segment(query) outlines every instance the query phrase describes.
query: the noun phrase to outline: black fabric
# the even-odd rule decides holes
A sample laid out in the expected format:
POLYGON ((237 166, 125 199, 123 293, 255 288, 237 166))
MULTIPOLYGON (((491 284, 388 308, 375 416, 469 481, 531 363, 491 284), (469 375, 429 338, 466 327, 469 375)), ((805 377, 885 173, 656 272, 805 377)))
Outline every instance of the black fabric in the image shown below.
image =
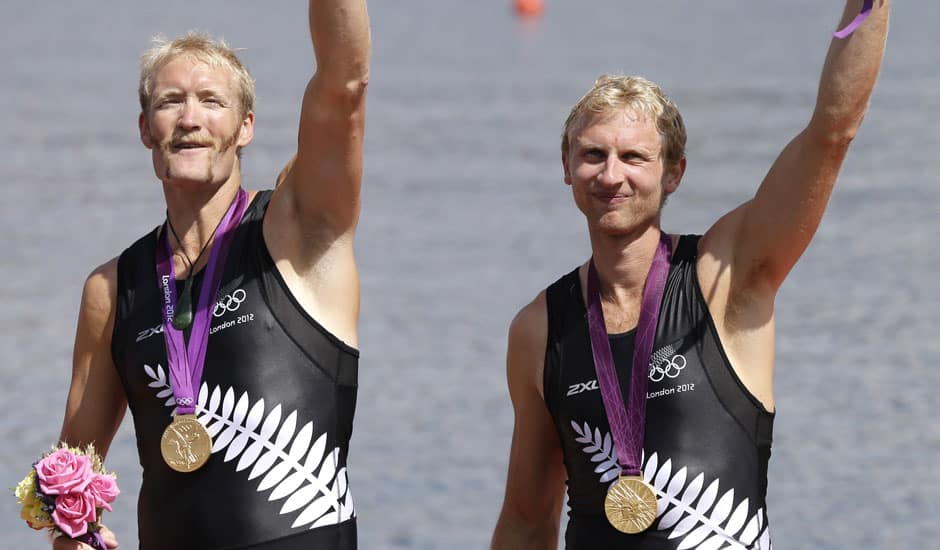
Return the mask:
MULTIPOLYGON (((143 478, 138 505, 139 536, 141 549, 234 549, 238 548, 344 550, 356 548, 356 524, 347 482, 346 463, 356 403, 358 351, 342 343, 301 309, 277 271, 263 241, 262 222, 271 191, 257 194, 235 233, 212 316, 198 417, 209 418, 208 427, 221 426, 212 439, 217 448, 205 466, 193 473, 177 473, 164 464, 160 451, 161 434, 170 422, 173 409, 168 403, 168 370, 160 313, 160 300, 155 269, 156 230, 137 241, 120 256, 118 268, 118 298, 111 354, 124 386, 133 417, 143 478), (315 480, 322 481, 309 504, 281 514, 282 507, 300 492, 310 492, 315 480), (259 473, 265 458, 281 437, 285 438, 270 467, 259 473), (261 488, 267 476, 279 468, 287 473, 273 487, 261 488), (292 526, 308 508, 313 518, 292 526), (308 435, 309 441, 292 446, 308 435)), ((203 275, 194 277, 198 288, 203 275)))
MULTIPOLYGON (((560 438, 568 477, 569 521, 565 539, 568 550, 607 548, 630 549, 674 549, 685 543, 687 548, 717 548, 733 543, 750 548, 770 548, 765 501, 773 417, 743 386, 725 356, 699 286, 695 266, 698 236, 683 236, 673 253, 650 363, 643 467, 645 476, 658 490, 659 516, 648 531, 630 537, 610 527, 604 512, 604 499, 619 470, 594 369, 585 308, 577 268, 547 288, 548 336, 544 374, 544 396, 560 438)), ((635 331, 609 337, 622 390, 628 396, 635 331)))
POLYGON ((239 550, 298 550, 335 549, 357 548, 357 533, 355 521, 348 521, 337 525, 326 526, 291 535, 278 539, 248 546, 233 547, 239 550))

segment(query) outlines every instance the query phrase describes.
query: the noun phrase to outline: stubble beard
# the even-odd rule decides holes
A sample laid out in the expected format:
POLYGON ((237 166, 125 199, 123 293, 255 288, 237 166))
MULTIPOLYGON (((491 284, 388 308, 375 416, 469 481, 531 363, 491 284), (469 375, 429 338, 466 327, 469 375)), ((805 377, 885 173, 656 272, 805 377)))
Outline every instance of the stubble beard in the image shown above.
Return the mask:
POLYGON ((660 218, 665 202, 665 193, 660 197, 649 197, 641 203, 630 204, 628 208, 619 208, 602 213, 594 222, 594 226, 604 234, 613 237, 624 237, 636 234, 642 234, 649 227, 656 224, 660 218))
POLYGON ((613 216, 602 216, 598 221, 596 226, 602 233, 611 237, 628 237, 632 235, 641 234, 656 223, 659 218, 660 211, 653 212, 645 210, 640 212, 632 212, 626 215, 623 212, 617 213, 613 216))

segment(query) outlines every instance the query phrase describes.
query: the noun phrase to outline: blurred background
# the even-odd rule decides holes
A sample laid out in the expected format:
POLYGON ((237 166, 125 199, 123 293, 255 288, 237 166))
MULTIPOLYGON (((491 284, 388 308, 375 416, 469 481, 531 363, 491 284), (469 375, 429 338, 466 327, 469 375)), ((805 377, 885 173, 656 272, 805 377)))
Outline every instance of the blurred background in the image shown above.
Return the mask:
MULTIPOLYGON (((485 549, 501 505, 513 419, 504 374, 505 334, 512 315, 541 289, 588 256, 586 227, 562 181, 558 137, 569 108, 601 73, 627 71, 660 82, 681 107, 689 130, 689 167, 682 186, 666 208, 664 226, 671 232, 702 233, 717 217, 751 196, 776 155, 809 119, 824 54, 842 8, 842 2, 713 0, 648 2, 548 0, 542 18, 518 19, 509 1, 371 2, 374 48, 368 111, 363 213, 356 247, 362 278, 360 394, 349 463, 362 549, 485 549)), ((940 2, 897 1, 887 55, 869 115, 850 153, 822 228, 779 294, 777 314, 776 422, 768 501, 773 535, 778 548, 928 548, 938 537, 940 428, 932 418, 940 370, 930 362, 940 354, 936 240, 940 215, 940 66, 935 28, 940 2)), ((206 29, 236 46, 258 82, 256 137, 242 160, 248 189, 268 188, 294 149, 301 93, 314 68, 303 2, 214 1, 100 2, 3 2, 0 66, 4 129, 0 134, 1 232, 0 389, 0 487, 12 488, 59 433, 71 368, 70 354, 84 276, 164 219, 163 195, 137 131, 137 60, 153 35, 206 29)), ((140 475, 129 414, 107 457, 125 492, 106 519, 125 548, 136 548, 136 493, 140 475)), ((45 548, 44 539, 21 522, 13 495, 0 497, 0 538, 3 548, 45 548)))

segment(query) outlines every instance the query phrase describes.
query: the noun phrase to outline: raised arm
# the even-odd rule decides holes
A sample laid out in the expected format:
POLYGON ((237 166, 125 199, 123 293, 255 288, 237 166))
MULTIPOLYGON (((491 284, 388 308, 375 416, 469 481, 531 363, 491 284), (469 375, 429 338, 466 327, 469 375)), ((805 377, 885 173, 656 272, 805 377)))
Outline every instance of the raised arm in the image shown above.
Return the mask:
POLYGON ((543 294, 518 314, 510 329, 507 359, 507 376, 515 417, 504 502, 492 539, 491 550, 511 550, 524 548, 534 550, 555 550, 557 546, 560 513, 563 500, 565 473, 560 443, 540 390, 547 328, 546 306, 543 294))
MULTIPOLYGON (((754 198, 720 220, 707 234, 702 246, 732 268, 731 293, 753 291, 772 296, 808 245, 820 222, 847 151, 861 124, 881 65, 889 20, 890 0, 876 0, 871 16, 847 39, 832 39, 822 72, 815 109, 808 126, 787 145, 766 176, 754 198)), ((846 5, 840 29, 860 12, 864 0, 849 0, 846 5)))
POLYGON ((366 89, 368 81, 371 44, 366 0, 310 0, 308 9, 310 32, 316 59, 316 72, 307 85, 302 104, 296 157, 290 161, 278 188, 278 200, 287 203, 279 214, 289 223, 298 224, 302 238, 313 237, 338 238, 355 230, 360 208, 360 194, 366 89))
POLYGON ((318 68, 305 89, 301 112, 297 151, 280 174, 264 222, 265 243, 288 287, 304 309, 334 335, 351 346, 356 346, 359 305, 359 284, 352 243, 360 211, 360 193, 366 92, 371 41, 365 0, 310 0, 308 19, 318 68))

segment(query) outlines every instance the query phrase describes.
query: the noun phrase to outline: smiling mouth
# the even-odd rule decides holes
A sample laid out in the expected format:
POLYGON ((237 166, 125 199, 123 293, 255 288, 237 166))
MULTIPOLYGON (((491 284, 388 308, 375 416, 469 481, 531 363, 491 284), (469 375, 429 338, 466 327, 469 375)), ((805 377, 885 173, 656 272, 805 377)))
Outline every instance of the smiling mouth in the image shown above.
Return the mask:
POLYGON ((176 143, 171 146, 174 151, 189 150, 201 149, 209 147, 208 145, 200 143, 187 142, 185 143, 176 143))

